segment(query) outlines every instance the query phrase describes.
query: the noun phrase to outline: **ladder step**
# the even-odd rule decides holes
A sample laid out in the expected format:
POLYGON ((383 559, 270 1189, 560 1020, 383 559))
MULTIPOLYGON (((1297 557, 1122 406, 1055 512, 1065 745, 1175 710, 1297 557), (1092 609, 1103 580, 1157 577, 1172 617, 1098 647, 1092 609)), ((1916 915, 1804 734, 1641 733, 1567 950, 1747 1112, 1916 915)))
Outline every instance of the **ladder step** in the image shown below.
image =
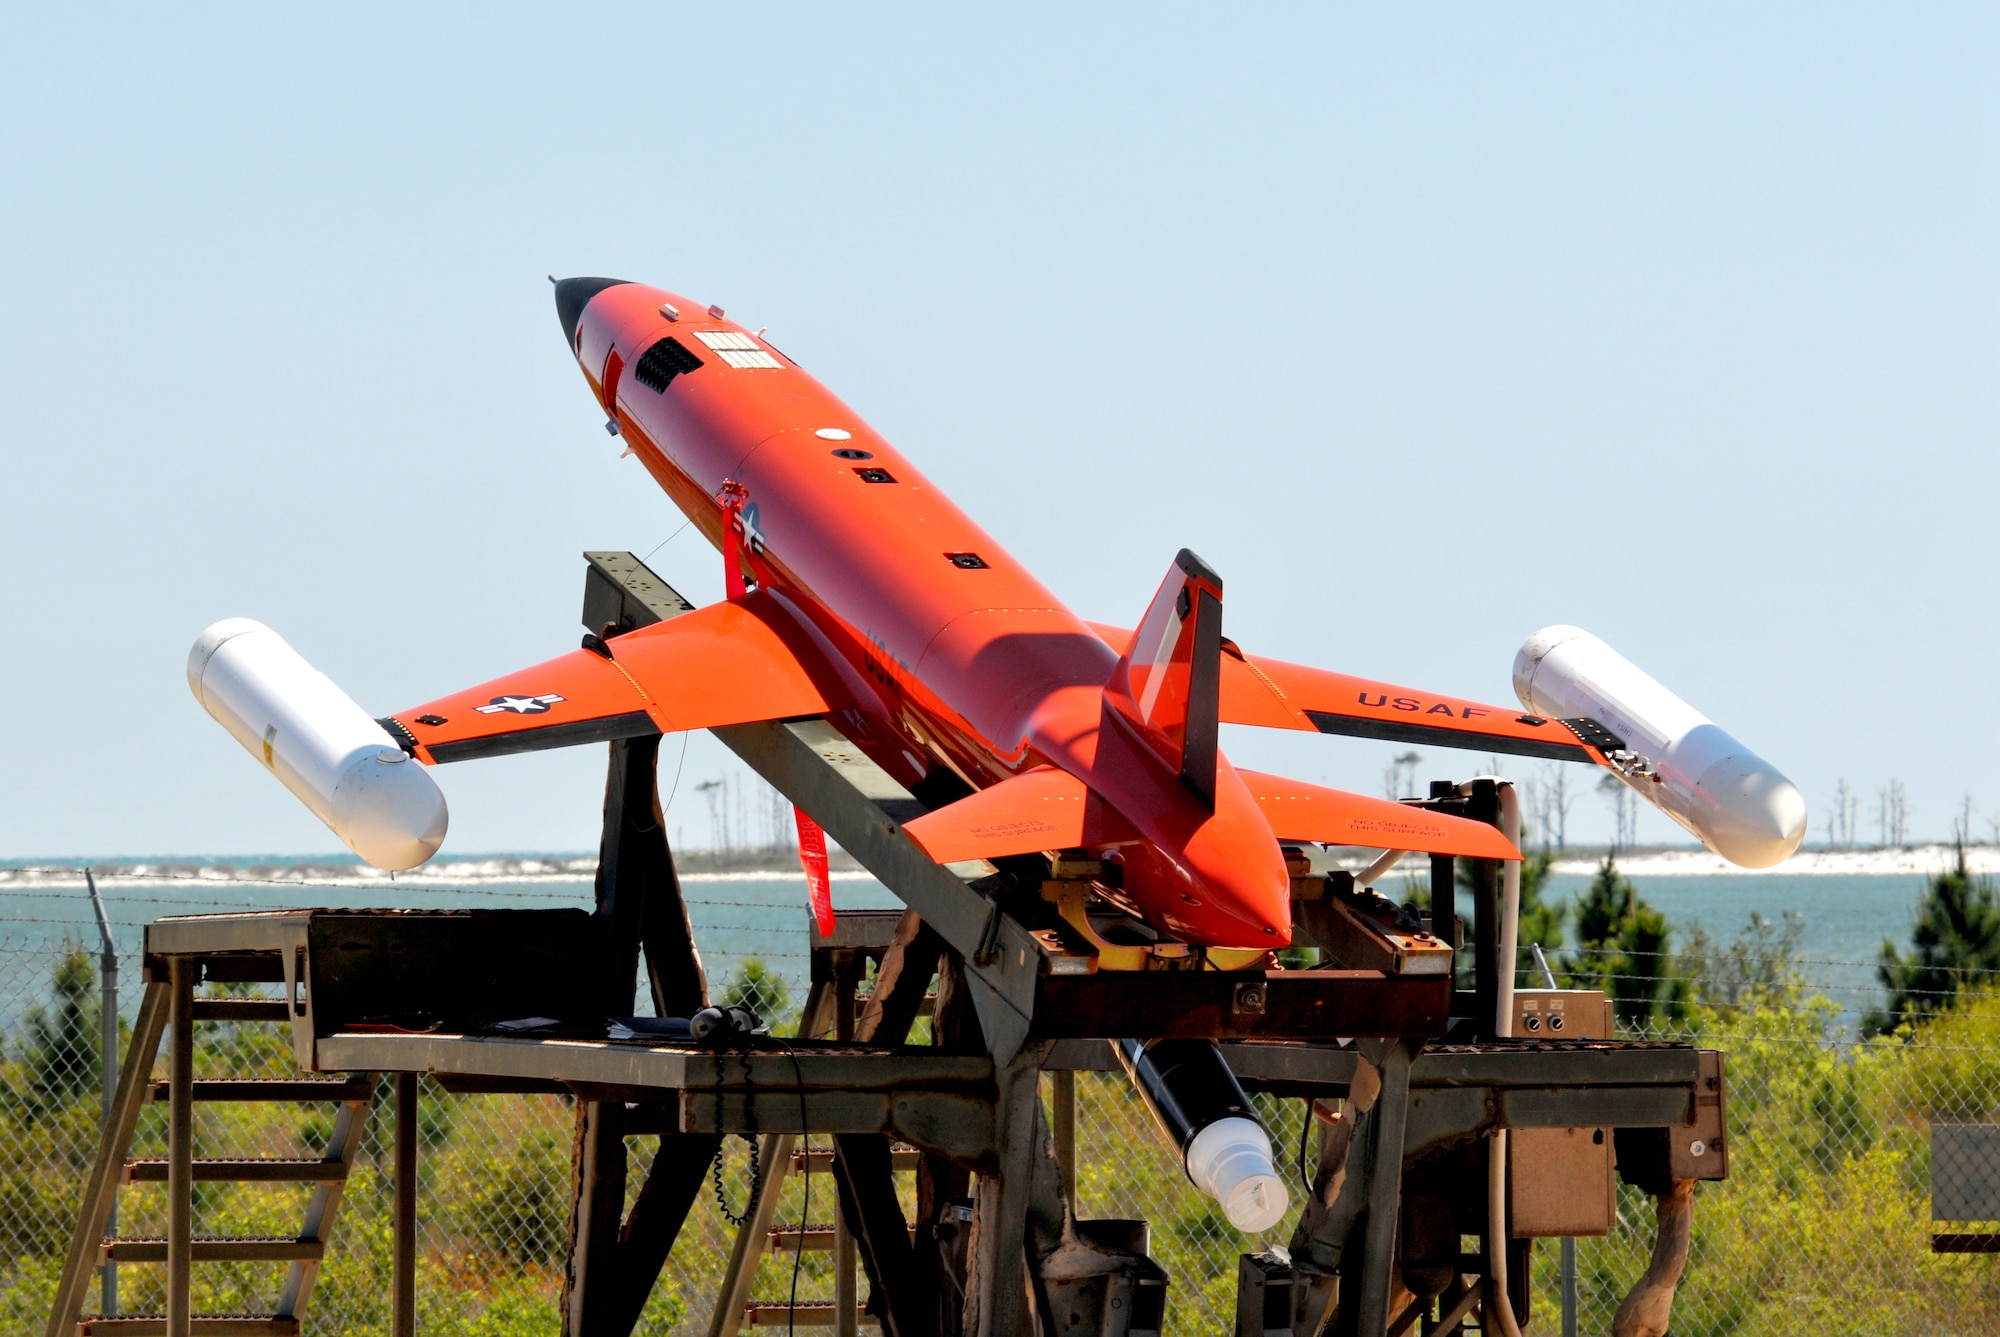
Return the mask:
MULTIPOLYGON (((288 1316, 248 1314, 192 1315, 189 1330, 191 1337, 297 1337, 300 1331, 300 1319, 288 1316)), ((164 1337, 168 1330, 166 1316, 157 1314, 121 1316, 84 1316, 78 1326, 79 1337, 164 1337)))
MULTIPOLYGON (((345 1181, 349 1167, 344 1162, 318 1159, 248 1158, 244 1159, 198 1158, 193 1161, 193 1179, 202 1182, 292 1182, 325 1183, 345 1181)), ((168 1161, 164 1158, 135 1158, 126 1162, 126 1183, 165 1182, 168 1178, 168 1161)))
MULTIPOLYGON (((325 1249, 324 1241, 309 1238, 282 1236, 197 1236, 191 1242, 191 1259, 198 1262, 219 1261, 285 1261, 322 1259, 325 1249)), ((165 1262, 167 1257, 167 1239, 158 1236, 108 1238, 100 1248, 99 1262, 165 1262)))
MULTIPOLYGON (((830 1172, 834 1154, 831 1149, 815 1148, 808 1153, 795 1150, 791 1159, 791 1169, 796 1172, 805 1169, 805 1157, 810 1154, 812 1171, 817 1174, 830 1172)), ((922 1152, 908 1148, 892 1149, 890 1156, 892 1172, 914 1172, 921 1166, 922 1152)))
POLYGON ((290 1006, 282 999, 232 998, 196 998, 193 1003, 192 1016, 194 1020, 223 1021, 283 1022, 291 1020, 290 1006))
MULTIPOLYGON (((192 1097, 196 1102, 241 1101, 303 1102, 321 1101, 338 1102, 369 1100, 371 1096, 370 1078, 361 1077, 322 1079, 198 1079, 192 1083, 192 1097)), ((154 1103, 166 1103, 169 1098, 169 1082, 162 1080, 151 1083, 150 1098, 154 1103)))
POLYGON ((834 1248, 835 1228, 831 1225, 809 1225, 802 1228, 795 1226, 776 1226, 769 1231, 767 1246, 769 1252, 790 1254, 799 1247, 798 1242, 803 1236, 803 1250, 808 1251, 828 1251, 834 1248))
MULTIPOLYGON (((798 1327, 833 1327, 835 1323, 835 1304, 830 1301, 801 1302, 794 1307, 779 1303, 752 1303, 745 1307, 744 1326, 782 1327, 794 1325, 798 1327)), ((857 1316, 859 1326, 878 1326, 879 1320, 864 1311, 858 1311, 857 1316)))
MULTIPOLYGON (((802 1233, 804 1251, 829 1251, 834 1248, 835 1226, 829 1225, 808 1225, 801 1230, 797 1225, 776 1226, 769 1231, 766 1250, 774 1254, 792 1254, 799 1246, 797 1242, 802 1233)), ((914 1227, 910 1234, 914 1241, 914 1227)))

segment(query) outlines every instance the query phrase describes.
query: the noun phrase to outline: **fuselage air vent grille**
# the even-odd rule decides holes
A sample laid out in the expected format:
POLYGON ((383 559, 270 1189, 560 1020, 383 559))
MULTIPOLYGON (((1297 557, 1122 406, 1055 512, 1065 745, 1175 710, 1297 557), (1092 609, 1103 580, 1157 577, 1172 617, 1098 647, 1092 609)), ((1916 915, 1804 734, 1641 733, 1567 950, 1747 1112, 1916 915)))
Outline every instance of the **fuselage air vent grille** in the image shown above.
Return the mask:
POLYGON ((676 376, 697 370, 704 365, 703 361, 672 336, 667 336, 654 343, 639 360, 633 374, 640 383, 657 392, 665 393, 676 376))

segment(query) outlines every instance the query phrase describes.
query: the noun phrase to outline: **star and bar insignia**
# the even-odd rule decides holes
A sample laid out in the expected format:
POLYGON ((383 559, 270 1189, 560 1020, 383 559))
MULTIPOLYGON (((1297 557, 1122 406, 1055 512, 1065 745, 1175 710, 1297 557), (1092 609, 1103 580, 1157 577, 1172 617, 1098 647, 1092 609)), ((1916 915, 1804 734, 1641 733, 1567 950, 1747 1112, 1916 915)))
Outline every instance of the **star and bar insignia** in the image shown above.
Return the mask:
POLYGON ((512 695, 495 696, 488 704, 474 708, 480 714, 492 714, 506 712, 518 714, 535 714, 547 712, 553 704, 562 703, 566 698, 557 694, 544 694, 535 696, 512 695))

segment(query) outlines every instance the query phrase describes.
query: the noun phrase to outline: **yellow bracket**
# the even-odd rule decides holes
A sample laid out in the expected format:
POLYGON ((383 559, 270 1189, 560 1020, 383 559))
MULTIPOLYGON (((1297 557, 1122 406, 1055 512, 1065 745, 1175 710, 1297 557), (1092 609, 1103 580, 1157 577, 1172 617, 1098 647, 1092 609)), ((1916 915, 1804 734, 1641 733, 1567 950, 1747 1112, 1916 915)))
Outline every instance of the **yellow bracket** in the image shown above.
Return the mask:
POLYGON ((1099 971, 1142 971, 1150 969, 1199 969, 1204 962, 1209 968, 1228 971, 1254 968, 1267 956, 1266 949, 1234 949, 1210 947, 1199 951, 1202 960, 1194 960, 1197 950, 1183 943, 1166 941, 1150 945, 1119 944, 1104 938, 1091 923, 1086 909, 1095 889, 1089 879, 1057 878, 1043 881, 1042 897, 1056 907, 1063 920, 1094 949, 1099 971))
POLYGON ((1143 971, 1148 968, 1151 951, 1147 946, 1112 943, 1101 936, 1090 923, 1086 908, 1094 889, 1088 880, 1045 880, 1042 886, 1042 897, 1054 905, 1065 922, 1096 950, 1099 970, 1143 971))

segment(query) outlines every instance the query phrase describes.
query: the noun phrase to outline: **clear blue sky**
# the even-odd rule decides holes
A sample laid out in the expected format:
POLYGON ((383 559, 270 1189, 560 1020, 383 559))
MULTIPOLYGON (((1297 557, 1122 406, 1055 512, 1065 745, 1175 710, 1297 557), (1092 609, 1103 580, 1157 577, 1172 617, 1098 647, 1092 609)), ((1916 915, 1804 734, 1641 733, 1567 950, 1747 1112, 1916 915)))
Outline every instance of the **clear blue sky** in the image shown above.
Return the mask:
MULTIPOLYGON (((606 434, 562 343, 544 274, 606 274, 673 286, 761 327, 904 449, 1086 617, 1133 619, 1182 544, 1225 574, 1229 632, 1249 650, 1505 702, 1512 652, 1552 621, 1590 627, 1791 773, 1809 795, 1819 839, 1834 783, 1907 783, 1916 835, 1942 835, 1962 793, 1996 811, 1995 436, 2000 422, 2000 22, 1989 7, 1813 6, 1255 7, 497 9, 489 6, 100 11, 27 5, 0 17, 0 232, 10 276, 0 339, 0 701, 0 857, 333 850, 337 843, 195 706, 181 668, 196 632, 227 614, 265 619, 373 711, 394 710, 574 646, 584 547, 654 549, 680 519, 606 434)), ((456 852, 594 845, 602 760, 595 749, 445 768, 456 852)), ((1237 760, 1374 793, 1392 748, 1357 741, 1233 734, 1237 760)), ((690 533, 660 549, 655 565, 698 600, 719 595, 719 559, 690 533)), ((722 771, 725 753, 696 740, 671 825, 704 834, 691 783, 722 771)), ((1605 809, 1586 796, 1570 834, 1602 835, 1605 809)), ((1426 774, 1469 774, 1477 758, 1433 751, 1426 774)))

